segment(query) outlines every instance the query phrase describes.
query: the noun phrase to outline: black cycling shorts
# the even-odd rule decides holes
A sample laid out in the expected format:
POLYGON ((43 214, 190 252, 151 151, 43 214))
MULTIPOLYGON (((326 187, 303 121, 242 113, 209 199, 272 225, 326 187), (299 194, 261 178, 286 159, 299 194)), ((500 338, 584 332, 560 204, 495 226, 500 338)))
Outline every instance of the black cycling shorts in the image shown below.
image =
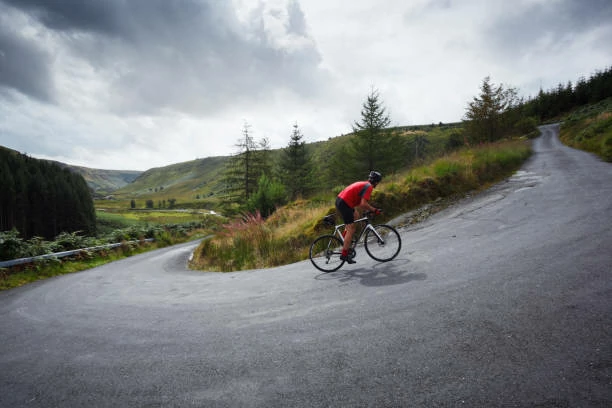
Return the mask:
POLYGON ((354 209, 349 206, 342 198, 338 197, 337 196, 336 203, 336 208, 341 215, 345 224, 352 224, 354 221, 354 209))

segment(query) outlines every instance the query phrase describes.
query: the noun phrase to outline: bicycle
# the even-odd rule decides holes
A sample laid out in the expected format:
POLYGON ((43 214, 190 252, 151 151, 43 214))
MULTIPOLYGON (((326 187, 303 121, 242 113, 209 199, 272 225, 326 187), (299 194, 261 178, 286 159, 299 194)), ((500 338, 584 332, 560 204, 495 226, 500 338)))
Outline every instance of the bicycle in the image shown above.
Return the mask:
MULTIPOLYGON (((359 223, 364 225, 359 234, 355 232, 353 241, 349 250, 349 256, 353 258, 356 256, 356 249, 357 245, 362 243, 368 255, 375 260, 382 262, 390 261, 398 255, 401 248, 401 239, 399 234, 393 227, 383 224, 373 225, 371 221, 373 217, 373 213, 367 210, 362 218, 355 220, 354 223, 359 223)), ((309 253, 309 257, 314 266, 318 269, 324 272, 332 272, 337 270, 346 262, 340 258, 344 240, 343 228, 345 224, 335 224, 335 214, 327 215, 323 220, 324 224, 335 228, 333 233, 321 236, 315 239, 311 245, 309 253)))

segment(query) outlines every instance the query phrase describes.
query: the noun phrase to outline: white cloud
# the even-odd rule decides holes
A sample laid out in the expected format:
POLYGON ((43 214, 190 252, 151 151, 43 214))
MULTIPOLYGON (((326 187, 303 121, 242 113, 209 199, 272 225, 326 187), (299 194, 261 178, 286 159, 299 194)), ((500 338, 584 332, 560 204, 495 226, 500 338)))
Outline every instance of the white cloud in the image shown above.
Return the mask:
POLYGON ((45 0, 0 0, 0 131, 0 144, 37 156, 95 168, 144 170, 201 157, 232 154, 244 122, 248 121, 256 139, 267 137, 275 148, 287 145, 292 125, 297 121, 307 141, 322 140, 349 132, 371 87, 378 89, 395 125, 461 121, 467 102, 476 94, 483 78, 490 75, 493 81, 517 87, 524 96, 535 94, 540 86, 546 89, 608 67, 612 53, 612 6, 608 0, 520 0, 515 2, 478 0, 440 0, 386 1, 282 0, 221 2, 210 0, 186 0, 174 3, 163 0, 133 1, 105 0, 103 8, 97 0, 50 2, 45 0))

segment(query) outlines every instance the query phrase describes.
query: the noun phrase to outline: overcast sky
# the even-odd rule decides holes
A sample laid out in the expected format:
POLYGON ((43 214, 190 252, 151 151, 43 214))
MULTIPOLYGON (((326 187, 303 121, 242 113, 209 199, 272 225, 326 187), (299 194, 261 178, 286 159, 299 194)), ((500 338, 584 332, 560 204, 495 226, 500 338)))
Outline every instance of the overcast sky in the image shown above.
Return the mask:
POLYGON ((493 83, 516 87, 522 97, 535 96, 540 88, 547 90, 612 66, 612 0, 245 0, 0 0, 0 144, 30 155, 93 168, 143 170, 205 157, 233 154, 246 122, 256 140, 267 137, 274 149, 287 146, 295 122, 300 128, 307 143, 349 133, 353 122, 360 119, 361 106, 371 89, 377 89, 394 125, 412 125, 460 121, 471 98, 477 95, 484 76, 490 76, 493 83))

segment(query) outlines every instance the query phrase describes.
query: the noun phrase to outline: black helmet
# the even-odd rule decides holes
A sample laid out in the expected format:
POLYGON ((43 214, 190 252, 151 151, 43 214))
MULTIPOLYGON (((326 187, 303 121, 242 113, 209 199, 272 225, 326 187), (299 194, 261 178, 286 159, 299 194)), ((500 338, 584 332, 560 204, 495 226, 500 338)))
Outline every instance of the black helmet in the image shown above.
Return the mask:
POLYGON ((369 182, 378 183, 382 180, 382 174, 376 171, 372 171, 369 173, 368 180, 369 182))

